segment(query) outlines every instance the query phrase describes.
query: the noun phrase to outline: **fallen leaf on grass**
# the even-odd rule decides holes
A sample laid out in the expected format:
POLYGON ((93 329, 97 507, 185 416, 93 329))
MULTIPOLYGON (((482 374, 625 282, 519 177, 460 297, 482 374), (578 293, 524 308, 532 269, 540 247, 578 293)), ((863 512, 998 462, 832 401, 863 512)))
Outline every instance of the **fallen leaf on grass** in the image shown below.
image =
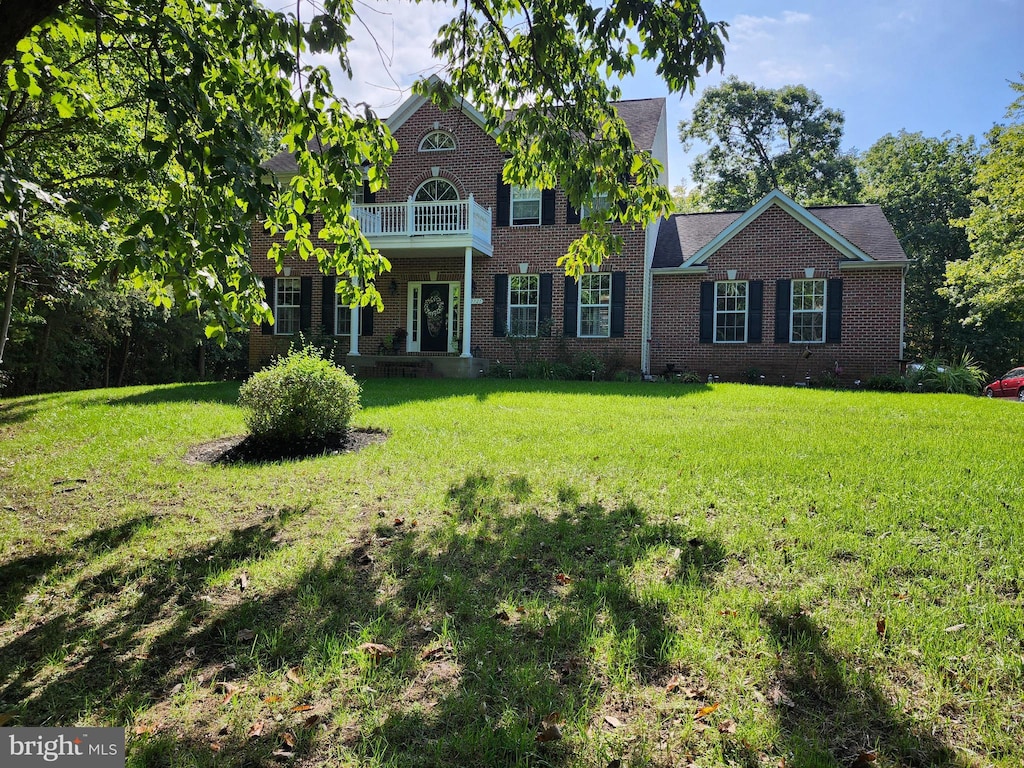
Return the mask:
POLYGON ((876 633, 879 639, 885 639, 886 634, 887 630, 886 618, 884 616, 876 619, 876 633))
POLYGON ((967 623, 960 623, 945 628, 944 631, 947 633, 952 633, 961 631, 967 627, 967 623))
POLYGON ((537 742, 543 743, 560 740, 562 736, 561 730, 559 726, 560 716, 560 712, 553 712, 543 719, 540 725, 540 728, 535 738, 537 742))
POLYGON ((388 646, 383 644, 369 642, 365 642, 356 647, 357 649, 366 653, 375 661, 385 658, 392 658, 396 655, 396 651, 388 646))
POLYGON ((696 721, 704 718, 716 711, 721 706, 719 702, 706 706, 700 709, 694 714, 693 719, 696 721))
POLYGON ((873 751, 861 751, 851 764, 850 768, 867 768, 877 761, 877 753, 873 751))
POLYGON ((238 582, 240 591, 243 592, 248 588, 249 582, 247 574, 248 573, 242 572, 239 577, 238 582))
POLYGON ((615 729, 622 727, 623 723, 614 716, 606 715, 603 720, 611 727, 615 729))
POLYGON ((281 740, 284 744, 289 750, 294 749, 296 742, 295 736, 291 732, 285 731, 280 736, 281 740))
POLYGON ((774 706, 784 705, 791 708, 795 706, 795 702, 783 691, 781 687, 774 684, 768 693, 768 698, 774 706))
POLYGON ((738 617, 738 612, 733 609, 724 609, 726 610, 719 611, 719 615, 723 616, 734 617, 738 617))
POLYGON ((569 585, 572 581, 571 577, 564 573, 558 573, 555 577, 556 582, 561 585, 565 586, 569 585))
POLYGON ((138 725, 132 730, 136 736, 142 735, 146 735, 151 734, 155 732, 155 726, 151 724, 149 725, 138 725))
POLYGON ((244 690, 245 686, 240 686, 232 683, 224 682, 216 683, 216 686, 225 696, 221 703, 222 705, 228 703, 237 694, 244 690))
POLYGON ((292 707, 290 711, 295 712, 304 712, 312 710, 314 708, 310 705, 306 704, 303 704, 292 707))
POLYGON ((247 739, 259 739, 263 734, 265 726, 264 721, 260 720, 253 723, 247 734, 247 739))
POLYGON ((286 673, 286 678, 290 681, 297 684, 302 684, 303 680, 301 676, 299 667, 294 667, 289 669, 286 673))
POLYGON ((394 527, 399 527, 405 524, 405 519, 401 517, 395 517, 393 523, 394 527))
POLYGON ((254 639, 257 635, 257 633, 250 629, 241 629, 236 635, 236 641, 241 642, 247 642, 254 639))
POLYGON ((266 704, 270 704, 277 703, 283 700, 283 697, 279 695, 269 695, 262 700, 266 704))
POLYGON ((197 650, 195 646, 186 649, 185 653, 185 657, 189 659, 196 658, 197 650))
POLYGON ((304 720, 303 725, 308 728, 314 727, 316 725, 320 722, 320 715, 311 715, 304 720))
POLYGON ((99 648, 102 650, 108 650, 112 647, 109 644, 104 641, 100 641, 99 644, 99 648))
POLYGON ((218 752, 221 750, 221 746, 219 742, 209 742, 209 748, 214 752, 218 752))
POLYGON ((419 658, 421 660, 431 660, 445 652, 447 649, 442 645, 439 646, 429 647, 420 653, 419 658))
POLYGON ((736 723, 731 719, 727 719, 718 725, 718 729, 720 733, 727 734, 735 734, 737 729, 736 723))

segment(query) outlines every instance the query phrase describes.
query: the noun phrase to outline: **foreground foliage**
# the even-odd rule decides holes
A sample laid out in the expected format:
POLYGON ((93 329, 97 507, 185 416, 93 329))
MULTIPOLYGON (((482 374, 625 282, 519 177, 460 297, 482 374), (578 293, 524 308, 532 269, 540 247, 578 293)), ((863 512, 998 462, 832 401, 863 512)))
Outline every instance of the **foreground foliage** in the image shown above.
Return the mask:
POLYGON ((4 401, 0 416, 0 710, 14 725, 123 724, 129 728, 129 766, 362 766, 722 766, 1019 766, 1024 759, 1023 558, 1019 544, 1024 458, 1006 451, 1024 428, 1024 409, 1016 403, 946 395, 898 395, 742 386, 584 384, 486 381, 368 381, 353 426, 388 429, 389 440, 358 453, 281 464, 210 466, 182 462, 190 446, 244 430, 233 387, 214 385, 107 390, 4 401))

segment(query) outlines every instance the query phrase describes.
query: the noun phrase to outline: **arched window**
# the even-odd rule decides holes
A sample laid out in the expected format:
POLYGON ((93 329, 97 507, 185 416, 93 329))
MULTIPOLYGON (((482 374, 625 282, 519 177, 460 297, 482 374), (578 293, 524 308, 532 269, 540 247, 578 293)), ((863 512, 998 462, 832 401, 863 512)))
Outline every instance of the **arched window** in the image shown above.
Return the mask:
POLYGON ((459 195, 454 185, 444 179, 436 178, 432 178, 420 185, 416 191, 414 198, 416 202, 429 202, 454 201, 459 199, 459 195))
POLYGON ((456 149, 456 145, 454 137, 450 134, 441 130, 434 130, 427 134, 421 141, 419 147, 419 151, 424 152, 451 151, 456 149))
POLYGON ((465 228, 462 216, 465 207, 459 201, 458 191, 451 182, 441 178, 431 178, 419 186, 413 198, 417 204, 414 216, 414 229, 416 233, 424 234, 456 231, 465 228))

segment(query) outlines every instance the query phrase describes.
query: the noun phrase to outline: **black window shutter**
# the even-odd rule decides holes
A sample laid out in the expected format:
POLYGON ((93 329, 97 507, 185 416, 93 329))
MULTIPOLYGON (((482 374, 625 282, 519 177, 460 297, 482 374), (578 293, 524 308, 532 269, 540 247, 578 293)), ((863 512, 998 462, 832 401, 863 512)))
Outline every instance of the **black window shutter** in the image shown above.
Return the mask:
POLYGON ((335 309, 336 303, 336 277, 332 276, 325 276, 322 281, 322 323, 325 335, 334 335, 336 332, 336 313, 335 309))
POLYGON ((702 281, 700 285, 700 314, 699 343, 712 343, 714 338, 714 318, 715 284, 711 281, 702 281))
POLYGON ((310 330, 312 323, 312 289, 313 277, 302 277, 300 281, 300 330, 306 331, 310 330))
POLYGON ((368 180, 363 180, 363 202, 367 204, 371 204, 375 202, 375 192, 370 191, 370 186, 368 180))
POLYGON ((826 334, 825 341, 829 343, 839 343, 841 339, 842 309, 842 279, 829 279, 827 283, 827 290, 826 299, 827 303, 826 334))
POLYGON ((563 334, 567 337, 577 337, 577 328, 579 285, 573 277, 566 276, 565 281, 563 323, 563 334))
POLYGON ((612 272, 611 291, 611 304, 610 337, 623 337, 625 329, 625 304, 626 282, 626 272, 612 272))
POLYGON ((555 225, 555 191, 546 189, 541 191, 541 225, 555 225))
POLYGON ((359 336, 373 336, 374 330, 374 316, 376 313, 376 308, 370 304, 362 307, 360 315, 360 321, 359 336))
POLYGON ((789 343, 790 337, 791 285, 790 280, 777 280, 776 284, 775 343, 789 343))
MULTIPOLYGON (((275 277, 265 277, 263 281, 266 294, 266 300, 272 311, 276 314, 276 308, 275 277)), ((264 335, 273 335, 274 331, 274 326, 269 323, 263 323, 261 326, 261 333, 264 335)))
POLYGON ((497 176, 496 196, 497 200, 497 219, 496 226, 506 227, 510 225, 511 189, 509 185, 504 183, 500 171, 497 176))
POLYGON ((574 207, 571 203, 567 201, 566 206, 566 224, 579 224, 581 220, 580 210, 574 207))
POLYGON ((493 335, 496 337, 505 337, 507 333, 508 285, 508 275, 504 274, 495 274, 494 279, 493 335))
POLYGON ((756 280, 748 282, 748 305, 747 328, 747 343, 762 343, 763 313, 763 281, 756 280))
POLYGON ((551 336, 552 300, 552 273, 544 273, 539 276, 539 286, 540 290, 539 303, 539 333, 543 336, 551 336))

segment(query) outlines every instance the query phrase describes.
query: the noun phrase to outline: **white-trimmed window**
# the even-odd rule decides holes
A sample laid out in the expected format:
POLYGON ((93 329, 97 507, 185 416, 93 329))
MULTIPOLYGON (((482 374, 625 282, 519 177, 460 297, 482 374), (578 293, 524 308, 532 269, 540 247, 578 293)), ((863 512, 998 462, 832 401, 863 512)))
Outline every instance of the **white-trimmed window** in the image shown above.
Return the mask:
POLYGON ((748 283, 744 281, 721 281, 715 283, 715 308, 714 321, 715 335, 714 339, 715 343, 742 343, 747 341, 748 283))
POLYGON ((580 210, 580 214, 581 218, 585 218, 592 212, 603 212, 607 215, 610 210, 610 205, 608 199, 607 193, 600 193, 593 196, 592 200, 588 203, 583 204, 580 210))
POLYGON ((433 152, 452 151, 456 149, 456 144, 454 136, 446 131, 440 130, 433 130, 424 136, 420 143, 419 148, 419 152, 433 152))
POLYGON ((533 337, 538 335, 540 285, 539 274, 514 274, 509 276, 508 316, 509 322, 508 332, 510 336, 533 337))
POLYGON ((350 306, 341 300, 341 296, 336 294, 335 299, 335 334, 339 336, 349 336, 351 332, 352 311, 350 306))
POLYGON ((297 333, 300 329, 301 279, 297 277, 278 277, 275 283, 275 333, 280 335, 297 333))
POLYGON ((610 337, 611 301, 611 273, 586 273, 580 278, 579 305, 579 337, 610 337))
POLYGON ((542 197, 540 188, 534 187, 523 187, 512 185, 510 192, 511 224, 515 226, 522 225, 538 225, 541 221, 542 197))
POLYGON ((824 343, 826 306, 826 281, 822 279, 792 280, 791 307, 791 343, 824 343))

